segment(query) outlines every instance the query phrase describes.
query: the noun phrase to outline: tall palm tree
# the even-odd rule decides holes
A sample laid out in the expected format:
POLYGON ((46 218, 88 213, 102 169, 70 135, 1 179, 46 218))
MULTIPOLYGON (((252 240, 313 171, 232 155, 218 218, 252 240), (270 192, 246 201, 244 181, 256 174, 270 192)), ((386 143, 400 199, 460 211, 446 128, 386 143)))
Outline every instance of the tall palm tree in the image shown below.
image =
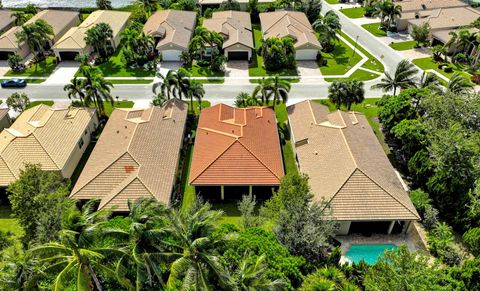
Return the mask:
POLYGON ((262 78, 261 82, 256 86, 252 94, 253 97, 257 97, 260 92, 260 97, 263 104, 267 105, 273 96, 273 103, 278 104, 281 102, 286 103, 288 99, 288 95, 291 89, 291 85, 288 81, 280 79, 278 76, 271 78, 262 78))
POLYGON ((42 19, 38 19, 33 23, 23 25, 21 30, 16 33, 17 41, 19 44, 25 42, 26 42, 30 50, 34 52, 36 59, 38 56, 43 57, 45 54, 45 44, 53 39, 54 34, 52 26, 42 19))
POLYGON ((157 77, 160 78, 160 82, 154 83, 152 87, 152 92, 156 95, 160 93, 161 93, 165 96, 167 100, 171 100, 170 99, 173 94, 172 92, 174 89, 174 85, 173 83, 175 71, 173 70, 169 70, 165 76, 160 73, 157 74, 157 77), (160 89, 160 92, 158 92, 158 89, 160 89))
POLYGON ((113 8, 110 0, 96 0, 96 5, 98 9, 103 10, 112 10, 113 8))
POLYGON ((458 94, 467 93, 471 92, 474 86, 474 85, 470 80, 459 73, 455 73, 450 79, 447 85, 447 92, 458 94))
POLYGON ((355 80, 349 80, 347 83, 348 89, 348 93, 343 103, 347 106, 347 110, 351 110, 352 103, 353 104, 358 104, 362 102, 363 102, 365 93, 364 87, 364 83, 361 81, 357 80, 353 79, 355 80))
POLYGON ((206 204, 194 207, 189 211, 184 212, 174 209, 169 213, 170 221, 170 226, 168 232, 174 241, 171 245, 172 249, 167 255, 175 260, 171 264, 169 277, 167 283, 167 288, 176 289, 177 280, 182 280, 182 290, 208 290, 212 289, 212 282, 209 282, 209 278, 213 278, 224 288, 233 289, 234 283, 228 272, 220 262, 219 258, 215 252, 214 247, 217 241, 212 240, 210 234, 216 229, 216 224, 223 214, 223 211, 214 211, 210 209, 210 205, 206 204))
POLYGON ((336 109, 340 109, 343 102, 348 94, 348 89, 345 82, 343 81, 335 81, 329 86, 328 91, 328 97, 331 102, 336 106, 336 109))
POLYGON ((193 99, 196 99, 199 105, 199 110, 201 110, 201 106, 202 100, 205 94, 205 91, 203 87, 203 84, 195 80, 189 80, 189 83, 187 91, 187 96, 190 100, 190 106, 191 110, 193 113, 195 112, 193 103, 193 99))
POLYGON ((180 68, 172 74, 171 75, 171 80, 169 81, 172 85, 173 91, 173 95, 177 98, 181 100, 188 97, 188 93, 190 82, 189 78, 190 74, 184 68, 180 68))
POLYGON ((255 258, 247 254, 243 258, 239 266, 234 275, 236 282, 238 290, 247 291, 260 290, 269 291, 284 290, 285 286, 285 282, 281 279, 271 280, 266 274, 267 269, 266 260, 266 256, 262 255, 255 258))
POLYGON ((85 95, 83 91, 83 87, 82 83, 83 81, 75 76, 70 82, 70 83, 65 85, 63 89, 65 91, 67 91, 67 95, 69 99, 78 99, 83 103, 85 95))
POLYGON ((167 209, 153 198, 141 198, 134 202, 128 200, 129 216, 131 223, 128 230, 116 229, 104 229, 103 234, 107 237, 112 237, 121 243, 117 244, 124 250, 124 254, 117 263, 116 269, 117 277, 122 285, 126 287, 130 290, 142 290, 144 285, 154 288, 163 289, 163 282, 161 265, 165 262, 162 253, 161 245, 164 245, 166 216, 167 209), (129 278, 127 270, 134 268, 135 279, 129 278))
POLYGON ((372 12, 372 16, 379 16, 381 20, 381 27, 385 29, 390 29, 393 25, 397 18, 401 17, 401 13, 402 9, 401 6, 395 3, 390 0, 382 0, 384 1, 380 1, 376 2, 374 7, 375 9, 373 13, 372 12))
POLYGON ((403 60, 398 63, 395 72, 393 76, 386 72, 385 73, 385 77, 382 78, 380 83, 376 84, 371 87, 373 89, 381 89, 386 92, 393 90, 393 96, 396 96, 397 88, 403 89, 413 87, 415 86, 415 77, 418 72, 418 69, 412 63, 407 60, 403 60))
POLYGON ((254 89, 254 91, 252 93, 252 98, 257 98, 257 97, 260 93, 260 100, 262 104, 267 104, 269 101, 271 94, 269 87, 270 82, 269 79, 263 78, 262 79, 254 89))
POLYGON ((341 25, 340 20, 337 14, 333 10, 329 10, 324 16, 319 15, 318 19, 312 24, 314 29, 319 33, 319 37, 323 48, 328 52, 332 47, 332 42, 338 40, 337 34, 341 31, 341 25))
POLYGON ((14 25, 16 26, 20 26, 24 24, 28 19, 28 18, 25 12, 21 11, 16 11, 11 14, 12 19, 13 18, 15 18, 14 21, 14 25))
MULTIPOLYGON (((453 56, 454 55, 456 55, 457 49, 458 48, 457 46, 458 36, 459 38, 457 31, 453 31, 455 30, 449 32, 450 39, 449 40, 445 45, 448 49, 449 50, 451 50, 453 46, 454 48, 453 56)), ((445 61, 447 61, 446 58, 445 61)))
POLYGON ((31 255, 39 259, 39 263, 44 267, 43 271, 49 273, 54 273, 56 277, 53 284, 53 290, 64 290, 67 284, 71 282, 68 278, 75 278, 76 290, 91 290, 93 284, 96 289, 101 291, 102 287, 97 272, 101 272, 110 276, 115 276, 115 271, 101 261, 111 254, 122 254, 121 250, 117 248, 94 248, 92 245, 94 235, 98 233, 99 227, 102 223, 108 219, 110 213, 105 211, 95 211, 98 202, 93 200, 86 203, 81 211, 75 208, 68 211, 63 223, 64 228, 60 233, 60 242, 56 242, 48 243, 34 247, 30 251, 31 255))
POLYGON ((428 72, 423 72, 417 86, 419 88, 427 88, 433 90, 431 91, 440 92, 441 90, 441 86, 438 78, 436 75, 427 73, 428 72))
POLYGON ((109 46, 113 38, 113 33, 112 29, 109 24, 101 22, 97 24, 91 28, 87 30, 85 38, 85 42, 89 45, 94 48, 94 50, 98 53, 103 57, 107 57, 109 53, 109 46))
POLYGON ((105 116, 105 111, 104 102, 110 102, 113 107, 114 100, 111 94, 111 88, 113 88, 113 84, 110 82, 105 80, 101 72, 98 68, 94 67, 85 66, 82 70, 83 75, 85 78, 82 83, 83 88, 85 93, 84 98, 84 103, 87 107, 93 102, 95 106, 98 110, 101 116, 105 116))
POLYGON ((151 15, 152 12, 157 10, 159 0, 136 0, 135 3, 136 4, 143 8, 144 11, 147 12, 148 15, 151 15))

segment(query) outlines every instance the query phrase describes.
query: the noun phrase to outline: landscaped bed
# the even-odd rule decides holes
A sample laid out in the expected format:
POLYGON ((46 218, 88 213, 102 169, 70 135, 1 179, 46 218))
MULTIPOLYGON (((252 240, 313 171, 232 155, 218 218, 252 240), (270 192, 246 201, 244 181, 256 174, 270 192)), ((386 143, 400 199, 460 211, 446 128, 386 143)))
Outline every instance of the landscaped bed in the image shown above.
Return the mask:
MULTIPOLYGON (((253 77, 259 77, 272 75, 287 76, 298 76, 298 73, 296 69, 285 69, 277 71, 267 71, 263 64, 263 60, 262 56, 258 55, 255 50, 252 53, 252 61, 249 66, 249 75, 253 77)), ((258 24, 252 25, 254 40, 254 44, 255 48, 261 47, 260 46, 262 38, 262 33, 258 24)))
POLYGON ((32 77, 47 77, 53 72, 57 65, 56 57, 52 56, 47 58, 41 62, 37 64, 33 64, 23 72, 14 72, 10 70, 3 76, 7 77, 11 76, 32 77))
POLYGON ((380 23, 372 23, 368 24, 365 24, 361 26, 373 35, 377 37, 382 37, 387 36, 387 35, 386 31, 380 29, 380 23))
POLYGON ((413 40, 412 41, 408 41, 393 43, 392 42, 389 46, 395 50, 401 51, 408 50, 415 48, 417 42, 413 40))
POLYGON ((351 18, 360 18, 364 17, 365 11, 363 7, 358 7, 354 8, 349 8, 341 9, 340 11, 348 17, 351 18))

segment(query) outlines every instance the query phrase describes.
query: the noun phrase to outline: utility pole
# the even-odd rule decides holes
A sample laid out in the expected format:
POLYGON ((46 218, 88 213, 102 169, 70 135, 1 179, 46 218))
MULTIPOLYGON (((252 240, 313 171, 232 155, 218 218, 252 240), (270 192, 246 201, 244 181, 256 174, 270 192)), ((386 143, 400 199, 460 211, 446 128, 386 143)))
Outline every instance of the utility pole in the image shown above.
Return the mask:
POLYGON ((358 42, 359 37, 357 34, 356 39, 353 52, 352 57, 352 59, 355 54, 358 42))

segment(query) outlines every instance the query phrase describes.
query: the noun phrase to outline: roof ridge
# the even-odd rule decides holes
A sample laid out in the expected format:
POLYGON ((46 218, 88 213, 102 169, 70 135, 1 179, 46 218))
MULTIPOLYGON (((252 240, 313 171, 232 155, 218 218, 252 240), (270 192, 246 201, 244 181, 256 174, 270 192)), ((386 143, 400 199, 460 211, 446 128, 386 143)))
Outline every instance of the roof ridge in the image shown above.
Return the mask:
POLYGON ((397 195, 393 195, 383 187, 380 185, 375 181, 367 174, 364 171, 357 167, 357 170, 361 172, 363 174, 369 179, 376 185, 384 191, 396 201, 409 211, 415 216, 419 218, 418 214, 415 213, 408 207, 395 196, 397 195))
POLYGON ((336 197, 340 190, 341 189, 345 186, 345 185, 350 179, 356 171, 359 168, 354 168, 352 172, 345 180, 335 192, 335 193, 330 199, 328 202, 329 203, 336 197))
MULTIPOLYGON (((280 180, 281 178, 271 170, 269 166, 268 166, 253 153, 250 149, 239 140, 237 141, 256 159, 276 177, 280 180)), ((283 158, 282 161, 283 163, 283 158)))
POLYGON ((304 101, 307 102, 310 112, 313 118, 314 124, 318 125, 320 123, 318 123, 314 114, 313 109, 311 105, 311 102, 313 101, 309 100, 304 101))
POLYGON ((355 167, 358 168, 358 165, 356 160, 355 157, 352 152, 349 144, 346 138, 342 128, 338 128, 339 132, 340 130, 341 135, 351 157, 355 167))
POLYGON ((229 149, 239 140, 237 139, 236 139, 231 144, 215 158, 199 173, 191 180, 189 184, 190 184, 200 177, 207 169, 209 169, 212 164, 217 160, 229 149))
MULTIPOLYGON (((43 150, 51 160, 56 166, 59 170, 62 170, 59 166, 57 162, 50 154, 45 148, 38 138, 35 136, 35 132, 34 130, 31 134, 35 139, 43 150)), ((28 138, 28 135, 27 136, 28 138)))
MULTIPOLYGON (((202 129, 209 132, 215 133, 226 136, 231 137, 237 139, 240 137, 237 135, 230 134, 225 132, 209 128, 203 127, 199 127, 197 128, 202 129)), ((237 126, 241 126, 239 127, 244 128, 240 125, 237 126)), ((234 125, 236 125, 235 123, 234 125)))

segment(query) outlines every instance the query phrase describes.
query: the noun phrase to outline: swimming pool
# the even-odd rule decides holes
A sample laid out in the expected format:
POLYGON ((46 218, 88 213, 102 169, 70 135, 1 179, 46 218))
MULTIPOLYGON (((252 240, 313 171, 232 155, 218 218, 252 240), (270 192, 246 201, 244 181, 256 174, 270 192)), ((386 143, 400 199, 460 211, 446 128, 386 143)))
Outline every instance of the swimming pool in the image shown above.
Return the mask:
POLYGON ((344 256, 351 262, 359 263, 363 259, 367 264, 373 265, 377 261, 380 256, 382 256, 385 250, 396 250, 397 246, 393 244, 366 244, 362 245, 352 245, 348 250, 344 256))

